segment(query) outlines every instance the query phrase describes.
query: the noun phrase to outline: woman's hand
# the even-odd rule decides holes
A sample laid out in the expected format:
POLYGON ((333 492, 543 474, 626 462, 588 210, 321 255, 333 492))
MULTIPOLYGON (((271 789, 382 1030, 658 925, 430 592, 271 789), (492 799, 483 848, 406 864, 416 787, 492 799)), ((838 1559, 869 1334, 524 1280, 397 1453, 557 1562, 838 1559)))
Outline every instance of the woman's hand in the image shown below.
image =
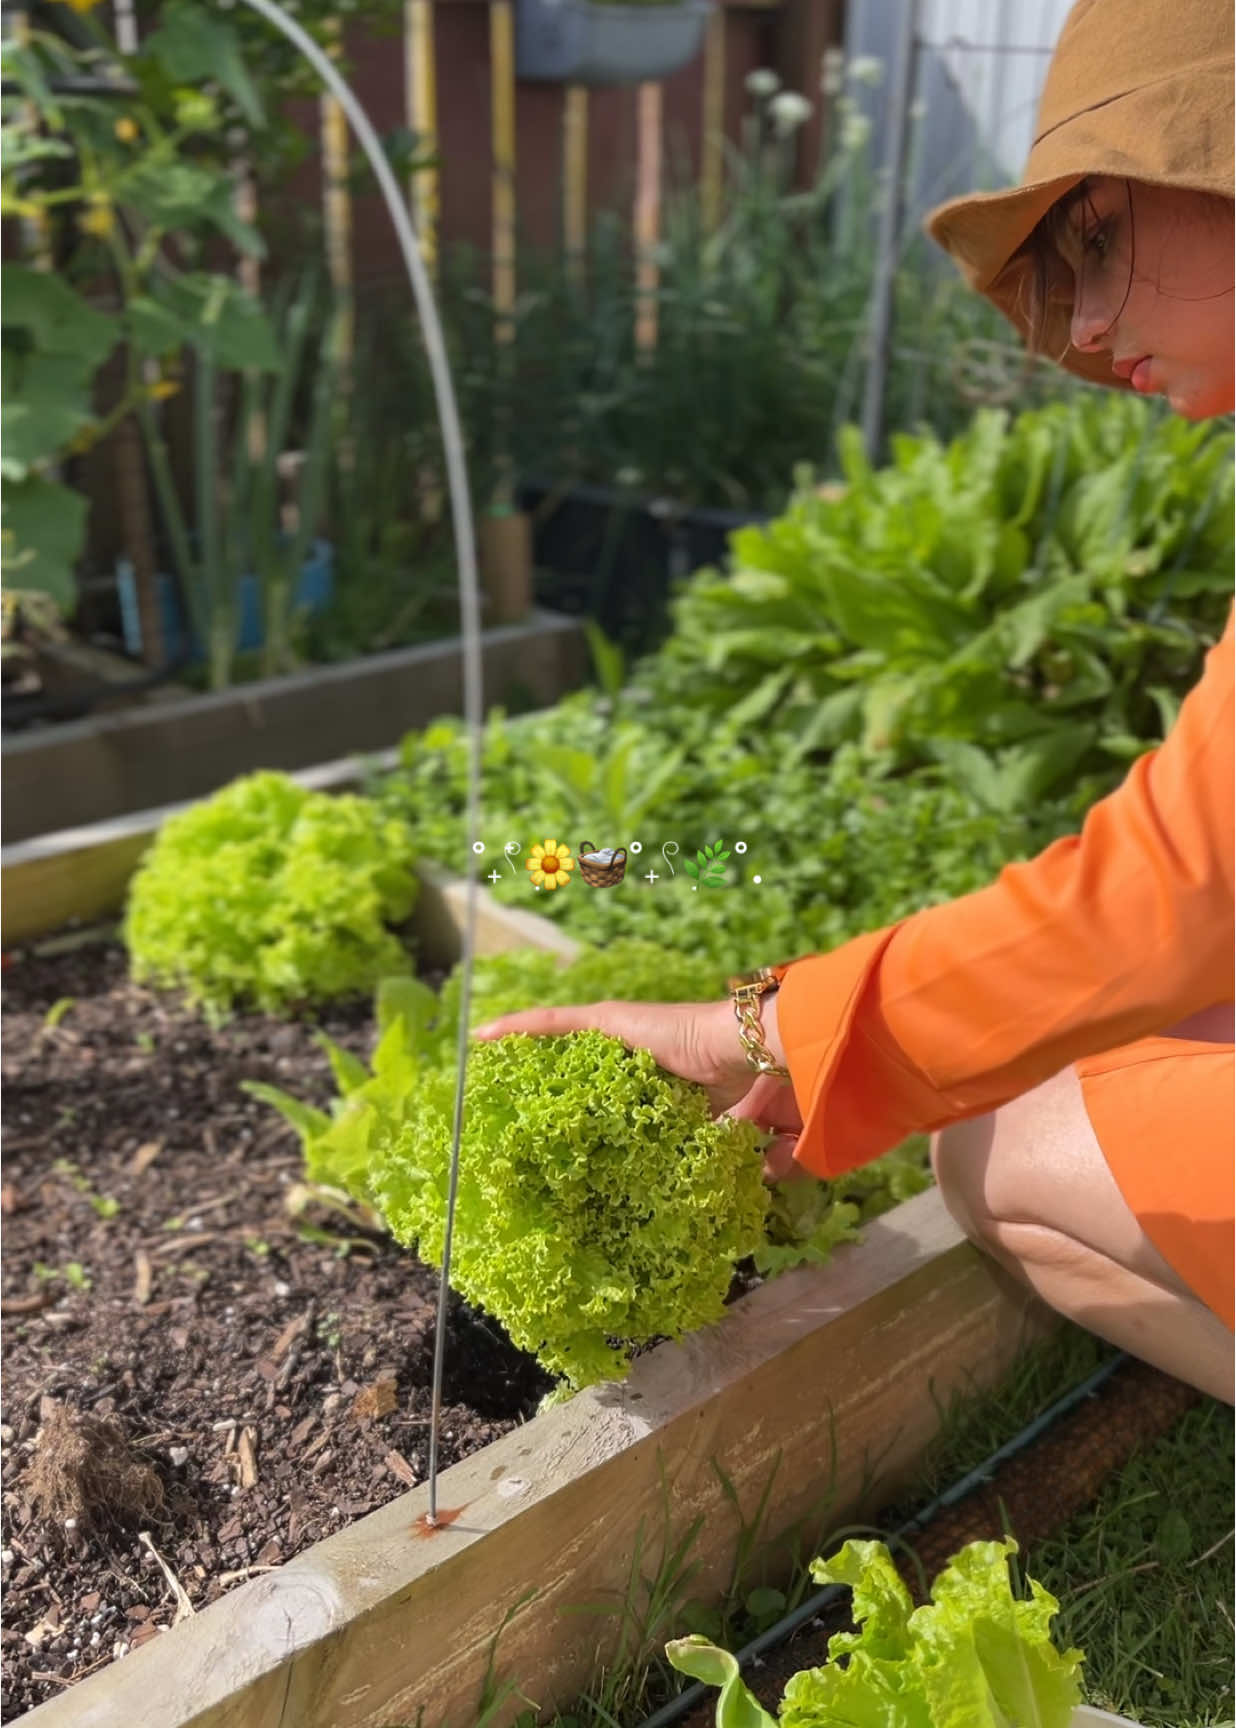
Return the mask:
MULTIPOLYGON (((621 1039, 630 1048, 647 1048, 661 1068, 706 1088, 714 1114, 752 1121, 777 1135, 764 1152, 764 1174, 768 1181, 782 1180, 795 1171, 792 1149, 803 1124, 790 1082, 774 1075, 756 1075, 741 1044, 732 1002, 728 999, 707 1003, 666 1004, 608 1001, 585 1005, 536 1008, 503 1015, 475 1029, 472 1036, 485 1041, 513 1033, 556 1035, 593 1029, 621 1039)), ((765 996, 762 1020, 766 1043, 775 1058, 784 1065, 775 1019, 776 994, 765 996)))

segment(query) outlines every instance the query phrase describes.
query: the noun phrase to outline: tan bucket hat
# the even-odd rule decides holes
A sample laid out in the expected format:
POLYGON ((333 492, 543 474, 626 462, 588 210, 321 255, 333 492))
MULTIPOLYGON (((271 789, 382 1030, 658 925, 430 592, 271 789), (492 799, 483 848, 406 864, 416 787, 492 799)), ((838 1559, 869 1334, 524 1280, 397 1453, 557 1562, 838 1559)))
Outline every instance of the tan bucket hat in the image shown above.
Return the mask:
MULTIPOLYGON (((966 279, 997 306, 1026 339, 1029 335, 1026 290, 1033 261, 1017 252, 1052 205, 1088 175, 1109 175, 1234 197, 1234 0, 1077 0, 1066 22, 1049 67, 1030 153, 1018 188, 957 198, 937 207, 925 220, 926 231, 953 256, 966 279)), ((1045 344, 1067 369, 1093 381, 1120 388, 1129 386, 1111 371, 1109 354, 1082 354, 1069 344, 1070 307, 1058 302, 1049 308, 1045 344)))

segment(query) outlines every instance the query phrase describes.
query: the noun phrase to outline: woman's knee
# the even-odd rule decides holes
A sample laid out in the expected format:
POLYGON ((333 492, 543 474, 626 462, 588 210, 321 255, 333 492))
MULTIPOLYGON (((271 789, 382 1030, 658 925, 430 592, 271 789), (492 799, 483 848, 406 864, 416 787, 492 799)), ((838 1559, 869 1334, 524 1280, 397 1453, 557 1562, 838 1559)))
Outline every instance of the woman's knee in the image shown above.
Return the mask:
POLYGON ((968 1238, 982 1245, 988 1242, 993 1221, 985 1199, 984 1176, 996 1128, 994 1113, 950 1126, 932 1135, 930 1143, 930 1159, 936 1183, 947 1209, 968 1238))

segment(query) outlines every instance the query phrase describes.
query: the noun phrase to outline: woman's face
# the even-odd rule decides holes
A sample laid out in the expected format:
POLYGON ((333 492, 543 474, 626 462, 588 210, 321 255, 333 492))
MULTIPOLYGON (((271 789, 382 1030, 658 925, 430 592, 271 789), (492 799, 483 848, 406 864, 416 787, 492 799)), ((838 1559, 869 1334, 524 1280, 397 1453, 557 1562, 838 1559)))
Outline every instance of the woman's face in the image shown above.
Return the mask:
POLYGON ((1234 405, 1233 268, 1233 203, 1197 193, 1105 176, 1088 178, 1080 195, 1071 199, 1058 233, 1058 244, 1075 277, 1071 343, 1081 351, 1111 353, 1113 368, 1142 393, 1165 395, 1174 409, 1193 420, 1231 411, 1234 405))

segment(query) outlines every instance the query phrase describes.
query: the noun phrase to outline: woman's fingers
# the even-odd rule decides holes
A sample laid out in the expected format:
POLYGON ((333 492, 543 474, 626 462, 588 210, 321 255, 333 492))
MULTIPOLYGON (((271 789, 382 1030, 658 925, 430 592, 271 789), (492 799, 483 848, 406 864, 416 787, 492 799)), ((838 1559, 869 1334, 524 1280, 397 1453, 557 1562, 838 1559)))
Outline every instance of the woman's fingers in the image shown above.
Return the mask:
POLYGON ((777 1135, 764 1150, 763 1161, 763 1175, 766 1182, 771 1183, 799 1180, 813 1180, 811 1172, 796 1161, 795 1154, 798 1137, 793 1134, 777 1135))
POLYGON ((801 1132, 803 1124, 791 1083, 778 1076, 763 1073, 751 1078, 752 1071, 748 1068, 747 1081, 743 1096, 725 1112, 738 1120, 752 1120, 769 1129, 782 1129, 794 1134, 801 1132))
POLYGON ((473 1036, 482 1042, 517 1033, 542 1036, 594 1030, 622 1039, 628 1047, 648 1049, 660 1067, 706 1088, 714 1115, 726 1114, 779 1134, 765 1152, 765 1173, 769 1180, 781 1180, 800 1171, 793 1161, 793 1148, 804 1124, 790 1082, 776 1075, 753 1075, 738 1037, 731 1004, 726 1000, 705 1004, 654 1004, 617 1001, 529 1009, 503 1015, 475 1029, 473 1036))
POLYGON ((730 1003, 723 1001, 700 1004, 663 1004, 617 1001, 529 1009, 501 1016, 478 1027, 472 1036, 485 1041, 511 1034, 554 1035, 592 1029, 621 1039, 630 1048, 646 1048, 663 1069, 706 1088, 714 1114, 719 1114, 742 1099, 749 1088, 751 1074, 739 1040, 730 1003))
POLYGON ((519 1011, 502 1015, 475 1028, 471 1036, 484 1041, 514 1033, 537 1035, 551 1035, 583 1030, 606 1030, 601 1023, 609 1004, 602 1003, 576 1006, 550 1006, 519 1011))

